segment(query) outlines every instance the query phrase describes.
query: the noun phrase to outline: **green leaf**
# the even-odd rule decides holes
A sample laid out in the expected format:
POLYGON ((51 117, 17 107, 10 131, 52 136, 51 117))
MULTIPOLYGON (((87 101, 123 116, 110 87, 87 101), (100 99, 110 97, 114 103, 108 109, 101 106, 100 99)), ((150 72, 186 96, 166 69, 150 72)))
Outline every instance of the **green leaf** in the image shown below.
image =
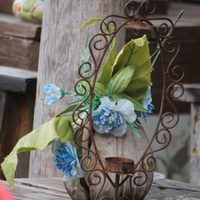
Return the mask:
POLYGON ((152 85, 151 81, 151 77, 152 68, 149 67, 147 68, 148 63, 146 61, 145 63, 139 66, 135 72, 129 84, 125 90, 125 92, 126 94, 131 96, 138 101, 142 99, 146 93, 147 87, 150 85, 152 85))
POLYGON ((57 117, 64 114, 71 112, 76 108, 78 104, 74 104, 70 106, 66 109, 60 113, 55 116, 57 117))
POLYGON ((129 66, 127 67, 122 69, 117 73, 115 75, 111 80, 112 83, 111 88, 111 94, 117 94, 123 92, 125 88, 126 88, 130 81, 134 73, 135 69, 135 67, 133 66, 129 66))
POLYGON ((40 10, 36 10, 31 13, 31 18, 34 20, 39 21, 37 22, 42 22, 43 16, 43 12, 39 11, 40 10))
POLYGON ((150 60, 149 51, 148 41, 145 35, 143 37, 133 40, 132 40, 125 45, 122 49, 117 56, 115 60, 113 74, 114 75, 123 68, 127 66, 132 66, 136 67, 133 75, 131 79, 131 80, 127 86, 124 91, 125 91, 127 95, 134 96, 134 100, 135 99, 139 101, 145 96, 146 90, 141 90, 141 88, 147 88, 150 84, 151 86, 151 76, 152 68, 150 60))
POLYGON ((108 54, 107 59, 102 67, 100 76, 98 82, 105 86, 107 86, 111 79, 113 71, 114 63, 117 53, 116 55, 116 39, 114 38, 112 42, 112 46, 108 54))
POLYGON ((100 18, 93 18, 89 20, 81 26, 82 27, 77 30, 78 31, 79 31, 88 26, 92 24, 103 20, 100 18))
POLYGON ((142 100, 144 98, 144 94, 146 93, 148 87, 142 87, 144 88, 139 88, 137 89, 137 93, 131 92, 133 91, 129 92, 124 92, 125 94, 138 101, 142 100))
POLYGON ((20 12, 19 15, 19 17, 25 21, 31 21, 32 20, 30 15, 24 12, 20 12))
POLYGON ((37 0, 26 0, 24 3, 22 8, 24 12, 26 12, 30 11, 32 7, 33 7, 36 1, 37 0))
POLYGON ((17 154, 21 152, 25 152, 35 150, 42 150, 46 147, 51 144, 53 140, 54 140, 60 136, 63 140, 67 140, 71 141, 73 137, 72 133, 69 133, 67 120, 69 120, 69 116, 65 115, 62 116, 56 117, 55 117, 50 121, 41 126, 35 130, 34 130, 20 139, 9 155, 6 157, 1 165, 4 174, 8 182, 13 189, 14 185, 14 176, 18 162, 18 159, 17 154))
POLYGON ((97 82, 95 84, 94 93, 96 94, 100 94, 101 96, 105 96, 106 94, 106 89, 101 83, 97 82))
POLYGON ((54 127, 55 127, 56 132, 61 141, 61 142, 72 141, 74 140, 74 134, 71 129, 71 125, 73 121, 72 120, 72 116, 70 115, 62 115, 64 116, 55 117, 60 119, 58 119, 58 122, 56 122, 54 127))
MULTIPOLYGON (((106 89, 101 83, 97 82, 95 83, 94 92, 95 94, 99 94, 103 96, 107 95, 106 94, 106 89)), ((85 87, 86 90, 90 90, 90 86, 88 82, 83 80, 84 81, 80 81, 79 84, 81 86, 85 87)), ((90 84, 92 84, 91 82, 90 84)))

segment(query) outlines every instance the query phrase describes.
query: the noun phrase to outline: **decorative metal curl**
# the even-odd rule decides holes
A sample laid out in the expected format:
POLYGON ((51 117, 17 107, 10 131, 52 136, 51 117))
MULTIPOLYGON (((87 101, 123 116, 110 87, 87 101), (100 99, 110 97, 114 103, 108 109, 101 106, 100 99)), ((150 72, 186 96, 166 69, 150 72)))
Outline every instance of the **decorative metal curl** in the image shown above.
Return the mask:
POLYGON ((180 98, 183 93, 183 88, 180 82, 184 76, 184 73, 181 67, 177 66, 173 66, 173 62, 178 54, 180 47, 178 40, 172 36, 174 25, 170 19, 166 18, 153 18, 147 17, 155 12, 156 8, 154 2, 150 1, 145 1, 140 4, 131 0, 124 7, 125 16, 111 15, 108 16, 103 19, 100 25, 100 32, 92 37, 89 42, 89 49, 92 61, 83 63, 79 68, 78 72, 81 79, 75 84, 75 92, 80 96, 84 97, 84 99, 74 110, 72 118, 74 122, 78 127, 75 132, 74 141, 87 155, 82 158, 81 165, 83 170, 88 173, 88 179, 86 182, 91 186, 102 184, 99 191, 96 195, 95 199, 108 200, 112 198, 106 196, 100 197, 107 180, 115 189, 114 199, 130 199, 124 195, 118 196, 118 189, 129 180, 129 182, 134 194, 134 186, 139 187, 145 185, 148 180, 148 175, 156 168, 156 160, 153 156, 154 153, 164 149, 168 146, 171 140, 171 129, 178 123, 179 119, 178 112, 171 100, 180 98), (161 65, 163 72, 163 85, 161 103, 159 114, 159 118, 152 137, 147 147, 142 154, 138 162, 134 162, 132 172, 128 174, 124 173, 120 174, 119 172, 113 173, 116 177, 115 183, 112 179, 110 173, 105 169, 104 160, 101 160, 98 147, 94 137, 94 131, 92 127, 92 101, 94 94, 94 89, 100 68, 111 43, 121 28, 126 26, 128 26, 138 31, 147 30, 153 31, 158 44, 157 53, 161 59, 161 65), (171 105, 173 112, 168 112, 164 113, 163 108, 166 101, 171 105), (181 88, 182 92, 179 96, 174 96, 175 86, 181 88), (80 123, 77 122, 77 118, 80 119, 85 112, 88 120, 80 123), (91 103, 88 111, 83 111, 83 106, 87 100, 91 103), (167 63, 164 56, 166 53, 172 55, 171 60, 167 63), (156 149, 152 150, 151 147, 154 141, 160 146, 156 149), (95 175, 97 182, 92 181, 92 175, 98 172, 102 175, 95 175), (153 23, 155 21, 163 21, 158 27, 155 27, 153 23), (120 19, 124 21, 119 24, 116 23, 114 19, 120 19), (79 87, 82 82, 86 82, 81 86, 83 90, 79 91, 79 87), (111 25, 112 28, 108 34, 107 30, 111 25), (97 164, 101 169, 96 169, 97 164), (87 80, 92 78, 93 82, 87 80), (85 130, 87 133, 83 134, 85 130), (121 181, 119 178, 121 175, 121 181))

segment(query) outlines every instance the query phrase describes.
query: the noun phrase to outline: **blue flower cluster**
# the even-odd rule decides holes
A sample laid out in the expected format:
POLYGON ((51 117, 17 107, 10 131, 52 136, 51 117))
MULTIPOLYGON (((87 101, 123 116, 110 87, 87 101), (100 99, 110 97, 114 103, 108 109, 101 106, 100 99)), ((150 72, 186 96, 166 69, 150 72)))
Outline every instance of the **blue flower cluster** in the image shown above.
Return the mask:
POLYGON ((46 85, 43 91, 45 91, 43 92, 48 94, 48 95, 45 100, 45 103, 48 105, 52 105, 56 104, 58 100, 62 98, 64 94, 63 90, 56 86, 52 84, 47 84, 49 85, 46 85))
POLYGON ((110 101, 108 97, 104 96, 106 97, 101 98, 100 101, 101 103, 97 110, 93 111, 92 115, 93 119, 93 127, 96 132, 103 134, 111 134, 117 137, 120 137, 124 135, 126 131, 127 125, 128 124, 125 122, 132 123, 136 120, 136 114, 134 110, 134 105, 128 100, 124 99, 120 100, 116 103, 115 101, 110 101))
POLYGON ((63 143, 58 140, 57 140, 53 142, 52 147, 52 151, 54 155, 53 160, 56 164, 56 167, 64 173, 64 175, 63 180, 66 182, 70 182, 74 179, 83 177, 83 171, 80 164, 77 154, 76 148, 72 146, 70 142, 63 143))
POLYGON ((155 108, 153 104, 152 103, 151 87, 149 86, 147 89, 146 95, 145 95, 144 99, 140 101, 141 105, 148 111, 146 112, 142 112, 140 113, 142 118, 146 119, 146 118, 151 112, 152 114, 152 110, 155 108))

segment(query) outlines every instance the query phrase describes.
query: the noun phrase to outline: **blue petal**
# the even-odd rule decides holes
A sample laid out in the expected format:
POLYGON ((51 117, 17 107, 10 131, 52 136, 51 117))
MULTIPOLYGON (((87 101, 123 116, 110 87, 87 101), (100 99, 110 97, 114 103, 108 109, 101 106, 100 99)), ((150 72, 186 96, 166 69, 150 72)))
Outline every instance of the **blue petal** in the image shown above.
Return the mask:
MULTIPOLYGON (((80 164, 78 158, 76 150, 76 148, 72 146, 69 142, 63 143, 60 142, 60 140, 57 140, 53 142, 52 147, 52 152, 53 152, 55 156, 54 156, 53 160, 56 164, 56 167, 64 173, 65 175, 70 176, 76 176, 78 171, 77 168, 80 168, 80 164)), ((79 169, 79 173, 81 170, 83 169, 79 169)))
POLYGON ((104 97, 100 99, 101 103, 101 104, 97 110, 93 111, 92 115, 93 117, 93 126, 94 130, 102 134, 112 134, 117 136, 117 137, 124 134, 126 130, 125 131, 123 127, 127 127, 123 124, 126 124, 125 121, 130 122, 134 122, 136 119, 136 112, 135 114, 133 103, 127 100, 121 100, 117 103, 117 105, 115 101, 110 101, 108 97, 104 97))

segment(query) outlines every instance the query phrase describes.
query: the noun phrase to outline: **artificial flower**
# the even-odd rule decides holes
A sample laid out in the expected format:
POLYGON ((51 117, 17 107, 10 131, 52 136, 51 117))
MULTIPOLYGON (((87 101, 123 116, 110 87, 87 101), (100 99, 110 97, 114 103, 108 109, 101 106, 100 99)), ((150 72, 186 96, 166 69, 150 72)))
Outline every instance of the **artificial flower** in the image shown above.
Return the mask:
POLYGON ((17 153, 22 150, 29 151, 33 149, 42 149, 52 144, 54 156, 53 160, 57 168, 64 173, 63 180, 67 182, 76 181, 83 176, 83 172, 77 154, 78 149, 70 143, 73 139, 72 132, 81 130, 92 119, 94 130, 105 135, 113 135, 116 137, 121 137, 126 133, 127 125, 136 135, 140 136, 137 128, 138 124, 136 120, 142 112, 147 112, 140 102, 145 96, 146 91, 140 89, 147 87, 152 84, 150 80, 152 69, 149 57, 148 41, 145 35, 141 38, 132 40, 122 48, 118 55, 116 53, 115 39, 112 43, 112 47, 108 53, 108 57, 101 68, 101 72, 99 82, 94 79, 96 72, 93 73, 93 63, 88 62, 88 56, 84 53, 83 62, 83 72, 79 73, 82 76, 77 81, 75 85, 74 91, 68 92, 52 84, 45 85, 44 91, 47 95, 45 103, 49 105, 53 105, 60 99, 67 95, 73 96, 73 100, 67 104, 65 109, 61 113, 57 115, 53 121, 46 125, 40 127, 26 137, 22 138, 2 165, 3 170, 12 187, 14 183, 13 177, 17 164, 17 153), (38 145, 35 141, 38 137, 38 132, 42 138, 38 145), (65 117, 65 123, 59 121, 65 117), (59 140, 52 143, 55 138, 59 140), (52 131, 46 131, 47 127, 52 131), (66 143, 61 143, 60 141, 66 141, 66 143), (41 136, 45 133, 46 137, 41 136), (14 165, 12 160, 15 160, 14 165), (92 117, 90 114, 92 110, 92 117))
POLYGON ((143 98, 140 102, 142 105, 147 111, 148 112, 141 112, 141 117, 146 118, 151 112, 152 114, 152 110, 154 109, 154 107, 152 103, 151 87, 149 86, 148 86, 144 99, 143 98))
POLYGON ((64 173, 64 175, 63 180, 66 182, 70 182, 75 179, 83 177, 83 171, 80 164, 78 157, 76 148, 72 146, 70 142, 67 142, 63 143, 59 141, 61 140, 57 140, 53 142, 52 147, 52 151, 54 155, 53 160, 56 164, 56 167, 64 173))
POLYGON ((52 84, 49 84, 45 86, 43 91, 45 91, 43 92, 48 94, 48 95, 45 99, 45 104, 49 105, 53 105, 57 103, 58 100, 62 98, 64 94, 63 91, 63 90, 56 86, 52 84))
POLYGON ((133 123, 136 119, 136 114, 134 110, 134 105, 129 100, 123 99, 119 100, 117 103, 114 101, 110 101, 108 97, 104 97, 100 99, 101 103, 97 110, 93 111, 92 115, 93 119, 93 127, 96 132, 103 134, 111 134, 117 137, 120 137, 124 135, 126 131, 127 125, 127 123, 133 123))

